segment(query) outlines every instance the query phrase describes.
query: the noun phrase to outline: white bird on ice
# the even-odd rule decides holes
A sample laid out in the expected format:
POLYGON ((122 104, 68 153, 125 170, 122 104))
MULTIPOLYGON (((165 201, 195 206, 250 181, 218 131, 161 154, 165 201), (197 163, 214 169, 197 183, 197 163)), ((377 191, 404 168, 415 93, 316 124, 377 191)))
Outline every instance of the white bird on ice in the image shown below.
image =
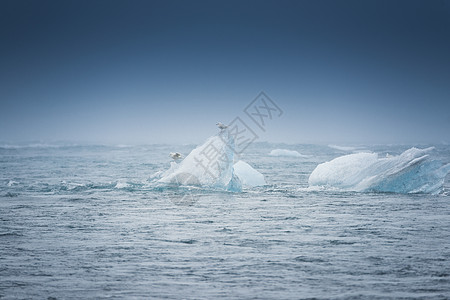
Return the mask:
POLYGON ((182 158, 182 155, 178 152, 171 152, 169 155, 170 157, 176 161, 177 160, 178 160, 182 158))
POLYGON ((220 122, 216 123, 216 125, 217 125, 219 129, 223 130, 227 128, 228 128, 228 126, 220 122))

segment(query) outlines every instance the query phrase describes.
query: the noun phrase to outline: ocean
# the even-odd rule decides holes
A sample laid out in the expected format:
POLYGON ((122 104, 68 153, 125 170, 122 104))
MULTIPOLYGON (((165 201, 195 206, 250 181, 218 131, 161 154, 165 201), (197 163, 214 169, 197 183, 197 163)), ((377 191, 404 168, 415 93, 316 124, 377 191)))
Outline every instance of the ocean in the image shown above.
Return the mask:
MULTIPOLYGON (((356 147, 254 143, 239 157, 264 175, 267 184, 235 192, 197 188, 183 189, 157 183, 154 174, 170 167, 169 152, 177 151, 186 156, 196 145, 101 145, 29 144, 0 146, 0 299, 370 299, 450 299, 450 176, 446 177, 442 191, 437 194, 414 193, 362 192, 326 188, 314 189, 309 187, 308 178, 318 164, 355 152, 376 152, 382 156, 399 155, 413 145, 363 145, 356 147), (274 156, 268 154, 275 149, 297 151, 301 156, 274 156)), ((444 163, 450 163, 450 145, 437 145, 432 154, 444 163)))

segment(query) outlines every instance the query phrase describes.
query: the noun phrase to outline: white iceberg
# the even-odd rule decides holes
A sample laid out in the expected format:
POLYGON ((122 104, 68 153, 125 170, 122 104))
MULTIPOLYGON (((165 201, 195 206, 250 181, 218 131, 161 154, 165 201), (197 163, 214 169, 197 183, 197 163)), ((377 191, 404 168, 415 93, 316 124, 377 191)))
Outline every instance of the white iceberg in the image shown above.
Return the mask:
POLYGON ((334 145, 331 144, 327 146, 333 149, 337 149, 335 150, 350 152, 359 150, 359 148, 350 146, 344 146, 334 145))
POLYGON ((375 192, 416 193, 430 193, 435 194, 440 192, 444 183, 445 178, 450 171, 450 164, 444 164, 437 160, 432 159, 429 154, 434 148, 419 149, 415 148, 411 148, 397 156, 389 156, 381 158, 375 153, 359 153, 342 156, 325 163, 319 164, 311 174, 309 178, 309 186, 330 188, 348 191, 355 191, 364 192, 368 191, 375 192))
POLYGON ((241 160, 238 161, 238 162, 234 164, 233 168, 236 175, 240 180, 243 185, 252 187, 257 186, 262 186, 266 184, 266 182, 264 178, 264 175, 259 172, 252 167, 247 163, 241 160))
POLYGON ((307 155, 303 155, 298 152, 294 150, 280 149, 273 149, 269 154, 270 156, 285 157, 308 157, 307 155))
POLYGON ((217 189, 222 189, 230 191, 241 191, 242 187, 241 181, 234 171, 233 165, 235 153, 234 152, 234 137, 229 134, 228 130, 223 130, 218 134, 211 137, 203 144, 192 150, 190 154, 179 164, 172 162, 170 169, 166 171, 158 181, 161 183, 183 185, 200 185, 206 187, 217 189))

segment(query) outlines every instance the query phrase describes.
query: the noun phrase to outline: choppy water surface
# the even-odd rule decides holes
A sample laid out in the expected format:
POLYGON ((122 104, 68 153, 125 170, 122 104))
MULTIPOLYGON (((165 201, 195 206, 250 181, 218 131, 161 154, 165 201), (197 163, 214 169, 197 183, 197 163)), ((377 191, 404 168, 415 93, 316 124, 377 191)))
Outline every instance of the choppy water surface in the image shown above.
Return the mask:
MULTIPOLYGON (((243 154, 244 159, 265 175, 268 185, 236 193, 201 190, 182 191, 172 188, 163 188, 152 181, 152 174, 169 166, 168 152, 175 150, 187 154, 194 146, 62 146, 0 147, 0 298, 9 299, 151 298, 164 299, 299 299, 303 298, 332 299, 362 298, 397 299, 450 299, 450 202, 448 177, 441 195, 337 192, 308 190, 308 177, 317 164, 347 153, 348 149, 336 149, 325 146, 257 144, 243 154), (267 154, 276 147, 296 150, 306 156, 300 157, 272 157, 267 154)), ((377 146, 365 149, 398 154, 409 147, 377 146)), ((436 155, 445 162, 450 162, 450 147, 436 148, 436 155)))

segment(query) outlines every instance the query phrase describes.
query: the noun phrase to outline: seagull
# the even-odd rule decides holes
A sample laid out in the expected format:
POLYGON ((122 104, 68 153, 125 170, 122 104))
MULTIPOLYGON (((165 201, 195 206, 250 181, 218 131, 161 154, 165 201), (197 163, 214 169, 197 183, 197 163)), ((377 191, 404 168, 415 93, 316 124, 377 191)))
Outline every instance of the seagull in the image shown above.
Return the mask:
POLYGON ((178 152, 171 152, 169 155, 172 159, 176 161, 182 158, 182 155, 178 152))
POLYGON ((223 130, 227 128, 228 128, 228 126, 220 122, 216 123, 216 125, 217 125, 219 129, 223 130))

